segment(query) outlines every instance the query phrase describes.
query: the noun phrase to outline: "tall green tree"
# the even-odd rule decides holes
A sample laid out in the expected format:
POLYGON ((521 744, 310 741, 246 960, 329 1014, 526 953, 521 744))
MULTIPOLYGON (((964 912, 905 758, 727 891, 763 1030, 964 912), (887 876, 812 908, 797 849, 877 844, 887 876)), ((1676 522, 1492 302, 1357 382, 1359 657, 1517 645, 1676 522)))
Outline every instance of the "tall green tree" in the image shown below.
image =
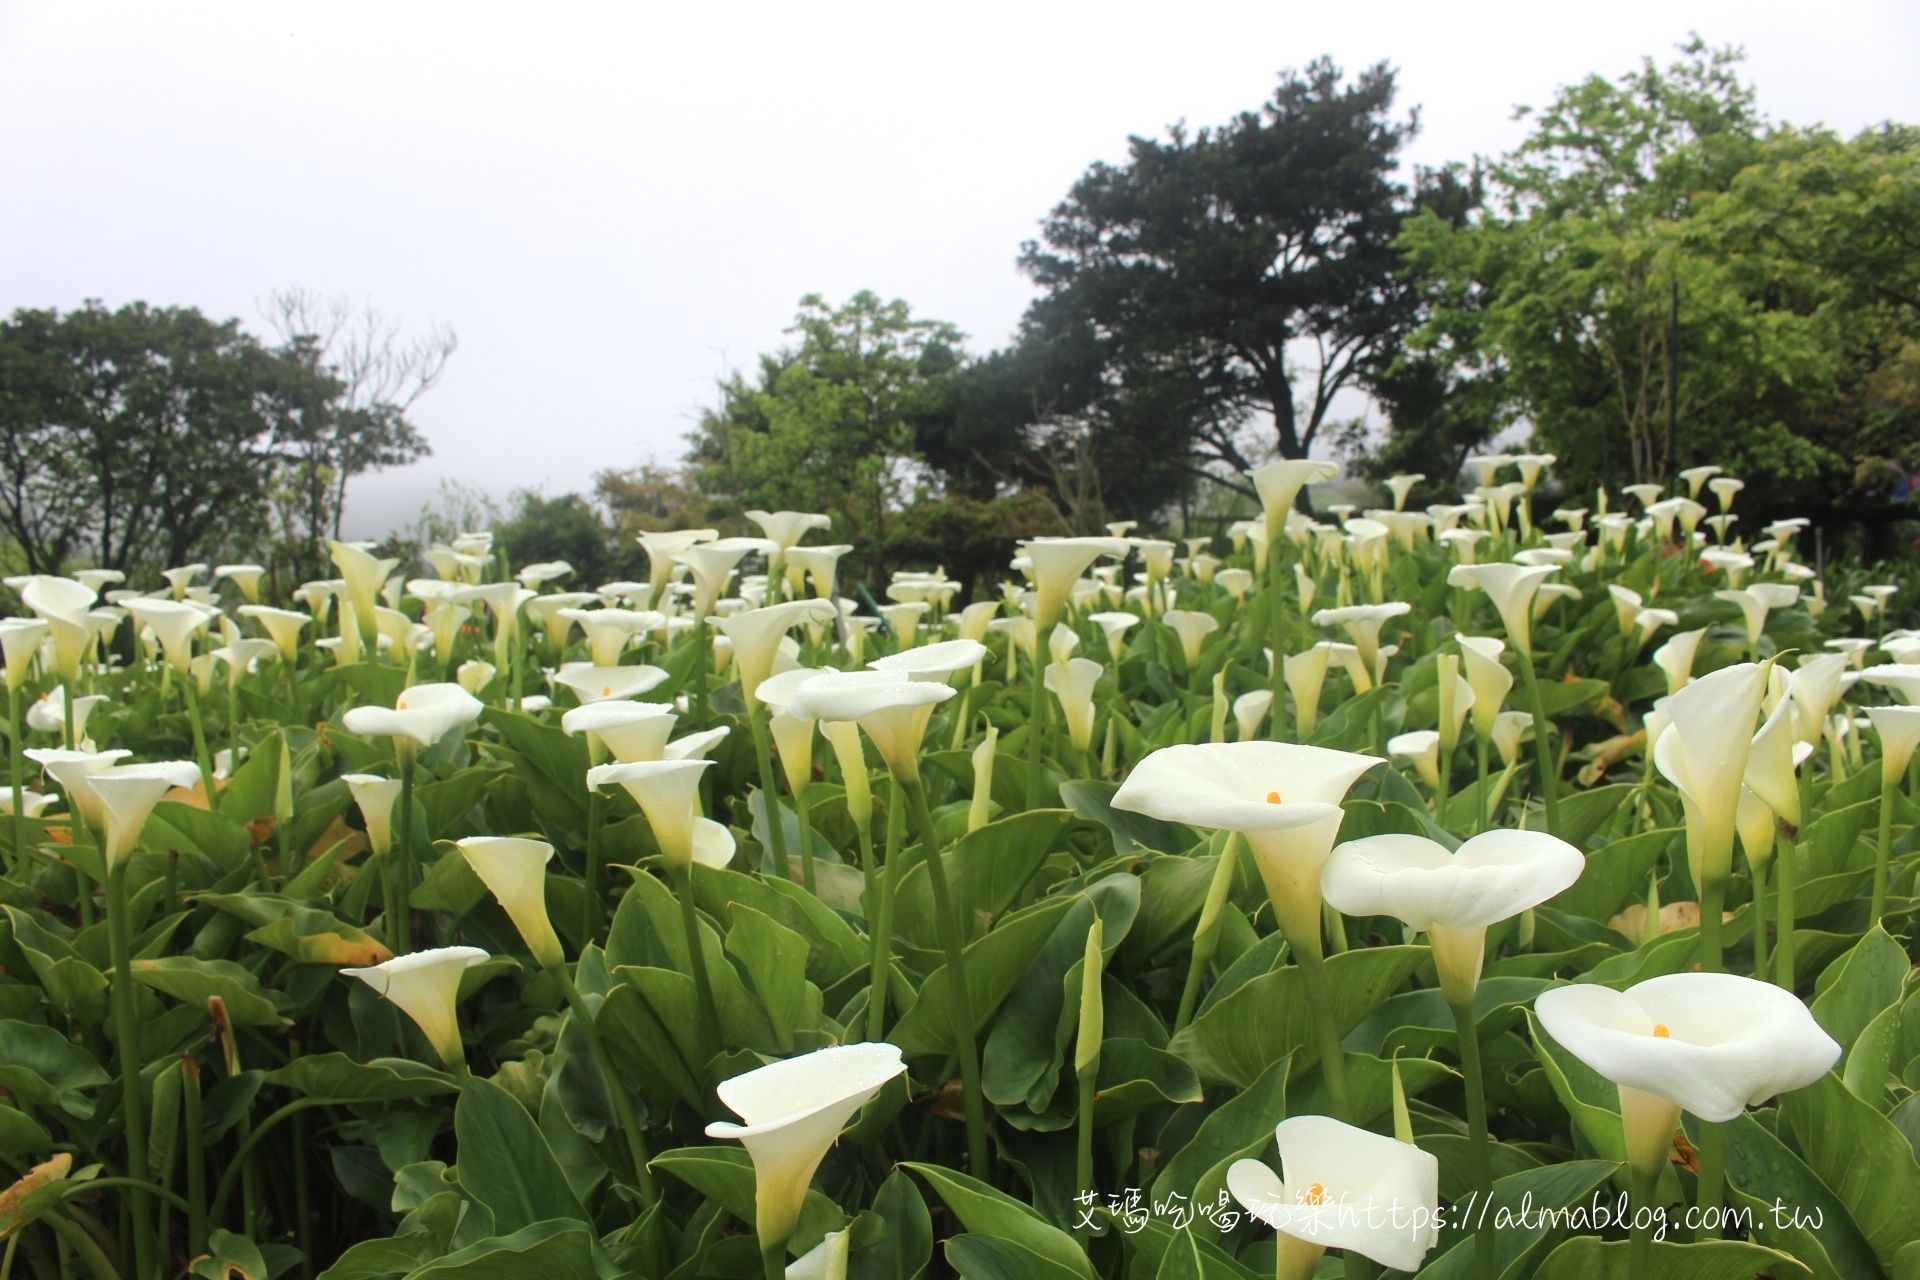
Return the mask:
POLYGON ((278 460, 279 430, 296 404, 337 391, 324 375, 285 358, 243 331, 237 321, 213 321, 193 308, 152 308, 138 302, 113 311, 91 301, 73 312, 22 309, 0 324, 0 510, 0 523, 32 572, 57 572, 73 556, 122 571, 143 564, 175 564, 257 533, 263 527, 268 484, 278 460))
POLYGON ((1046 220, 1040 240, 1025 247, 1020 264, 1043 290, 1028 314, 1022 342, 1084 345, 1098 371, 1080 405, 1124 431, 1130 426, 1123 402, 1137 397, 1156 405, 1150 416, 1173 438, 1152 441, 1197 468, 1241 470, 1266 455, 1305 457, 1329 422, 1335 399, 1389 361, 1412 315, 1393 243, 1408 208, 1409 194, 1397 177, 1401 149, 1417 128, 1417 114, 1394 115, 1394 71, 1379 63, 1350 80, 1329 59, 1283 75, 1270 101, 1215 128, 1172 127, 1165 138, 1132 138, 1127 163, 1092 165, 1046 220), (1249 427, 1271 421, 1265 440, 1249 427))
POLYGON ((963 335, 951 324, 914 316, 906 303, 862 291, 838 307, 813 294, 801 300, 790 347, 762 356, 752 376, 737 372, 720 385, 720 404, 704 412, 690 438, 689 461, 704 492, 727 497, 738 509, 789 509, 825 512, 835 517, 832 538, 857 545, 865 555, 887 543, 897 511, 924 478, 917 473, 916 423, 946 412, 963 335))

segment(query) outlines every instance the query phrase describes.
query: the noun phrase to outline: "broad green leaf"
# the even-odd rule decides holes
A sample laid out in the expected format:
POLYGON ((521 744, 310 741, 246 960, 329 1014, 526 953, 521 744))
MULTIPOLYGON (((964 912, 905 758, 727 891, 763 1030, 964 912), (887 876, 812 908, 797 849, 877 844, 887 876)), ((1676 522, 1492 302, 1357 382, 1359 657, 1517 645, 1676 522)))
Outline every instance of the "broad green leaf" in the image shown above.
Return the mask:
POLYGON ((741 903, 733 906, 725 947, 745 968, 767 1014, 782 1053, 792 1053, 795 1030, 817 1024, 820 1000, 817 989, 812 989, 805 976, 809 949, 807 939, 765 914, 741 903))
MULTIPOLYGON (((714 1201, 750 1229, 755 1223, 755 1182, 752 1161, 745 1150, 729 1143, 676 1149, 659 1153, 649 1163, 649 1168, 670 1173, 714 1201)), ((796 1255, 812 1248, 828 1233, 846 1226, 846 1215, 820 1191, 810 1188, 788 1247, 796 1255)))
POLYGON ((1815 1019, 1844 1049, 1854 1044, 1858 1036, 1877 1015, 1900 1000, 1903 983, 1912 965, 1903 948, 1876 923, 1852 950, 1828 967, 1821 977, 1820 990, 1810 1007, 1815 1019))
POLYGON ((1804 1270, 1788 1256, 1754 1244, 1730 1240, 1708 1241, 1684 1244, 1670 1241, 1653 1241, 1647 1271, 1636 1270, 1628 1240, 1605 1241, 1590 1235, 1572 1238, 1555 1249, 1535 1272, 1533 1280, 1648 1280, 1649 1275, 1664 1280, 1751 1280, 1758 1273, 1772 1267, 1775 1275, 1798 1276, 1804 1270))
MULTIPOLYGON (((1725 1125, 1728 1184, 1765 1205, 1756 1218, 1762 1237, 1781 1218, 1790 1223, 1797 1215, 1825 1259, 1844 1276, 1869 1275, 1877 1266, 1872 1247, 1856 1226, 1845 1203, 1775 1134, 1748 1112, 1725 1125)), ((1773 1245, 1794 1253, 1786 1238, 1773 1245)))
POLYGON ((1552 908, 1603 923, 1635 901, 1645 900, 1649 875, 1662 856, 1685 834, 1681 831, 1663 828, 1613 841, 1587 855, 1586 868, 1575 884, 1548 902, 1552 908))
POLYGON ((1062 784, 1060 798, 1080 817, 1100 824, 1110 832, 1116 853, 1151 850, 1167 854, 1180 854, 1197 843, 1197 837, 1181 825, 1112 807, 1111 801, 1118 788, 1116 784, 1092 780, 1075 780, 1062 784))
POLYGON ((426 1232, 360 1241, 341 1254, 331 1267, 320 1273, 319 1280, 376 1280, 380 1277, 411 1273, 434 1256, 433 1240, 426 1232))
MULTIPOLYGON (((983 935, 1040 868, 1072 817, 1066 810, 1044 809, 1014 814, 961 837, 942 854, 951 903, 968 941, 983 935)), ((939 945, 929 878, 923 861, 917 863, 903 876, 895 898, 895 926, 898 936, 929 950, 939 945)))
MULTIPOLYGON (((1298 1049, 1307 1060, 1317 1056, 1301 972, 1291 964, 1252 980, 1202 1014, 1173 1040, 1170 1049, 1188 1058, 1204 1081, 1221 1081, 1245 1088, 1270 1065, 1298 1049)), ((1393 946, 1352 950, 1329 958, 1326 963, 1336 1025, 1343 1036, 1405 983, 1429 956, 1426 947, 1393 946)))
POLYGON ((593 1257, 594 1236, 579 1221, 538 1221, 514 1232, 484 1239, 429 1263, 408 1274, 407 1280, 527 1280, 528 1276, 546 1280, 598 1280, 593 1257))
POLYGON ((922 1274, 933 1252, 933 1229, 930 1215, 918 1186, 905 1171, 896 1169, 885 1181, 873 1200, 873 1214, 886 1224, 886 1234, 873 1246, 855 1251, 850 1260, 848 1280, 914 1280, 922 1274))
POLYGON ((1044 1221, 1032 1208, 986 1184, 941 1166, 917 1162, 902 1162, 902 1166, 921 1175, 969 1231, 1011 1242, 1083 1280, 1098 1280, 1091 1264, 1073 1237, 1044 1221))
POLYGON ((1224 1185, 1225 1172, 1234 1160, 1258 1157, 1273 1140, 1275 1127, 1287 1116, 1287 1078, 1291 1056, 1272 1063, 1253 1083, 1211 1112, 1189 1140, 1174 1154, 1152 1183, 1153 1196, 1164 1200, 1177 1193, 1189 1203, 1211 1202, 1218 1186, 1224 1185))
POLYGON ((945 1256, 962 1280, 1075 1280, 1079 1273, 1012 1241, 978 1233, 964 1233, 949 1238, 944 1245, 945 1256))
POLYGON ((1849 1091, 1838 1075, 1830 1073, 1812 1085, 1784 1096, 1780 1108, 1781 1120, 1790 1127, 1804 1161, 1843 1202, 1883 1266, 1888 1268, 1901 1248, 1920 1237, 1920 1164, 1905 1137, 1878 1110, 1849 1091))
MULTIPOLYGON (((965 948, 968 987, 977 1030, 993 1017, 1002 1002, 1021 981, 1033 959, 1074 900, 1060 897, 1046 899, 1007 917, 987 935, 965 948)), ((927 976, 913 1004, 891 1030, 890 1039, 909 1054, 947 1054, 952 1044, 952 997, 948 972, 944 964, 927 976)))
POLYGON ((344 1104, 398 1101, 460 1092, 460 1086, 453 1076, 408 1059, 377 1058, 365 1063, 356 1062, 343 1053, 307 1054, 267 1075, 267 1082, 310 1097, 344 1104))
POLYGON ((1530 1009, 1527 1018, 1536 1055, 1558 1099, 1589 1144, 1603 1158, 1622 1164, 1626 1158, 1625 1138, 1619 1109, 1618 1088, 1559 1045, 1547 1033, 1530 1009))
POLYGON ((202 960, 187 956, 169 956, 158 959, 132 961, 131 968, 135 981, 190 1006, 205 1009, 210 998, 219 997, 224 1001, 230 1021, 236 1027, 279 1026, 287 1022, 252 972, 234 961, 202 960))
POLYGON ((1198 1080, 1184 1059, 1134 1038, 1109 1037, 1102 1042, 1096 1093, 1096 1124, 1103 1128, 1160 1105, 1198 1103, 1202 1096, 1198 1080))
MULTIPOLYGON (((1496 1178, 1486 1205, 1487 1221, 1494 1224, 1496 1276, 1521 1275, 1557 1242, 1581 1228, 1555 1224, 1548 1215, 1563 1208, 1597 1208, 1596 1196, 1609 1182, 1619 1166, 1607 1161, 1569 1161, 1496 1178)), ((1440 1240, 1419 1274, 1429 1280, 1466 1280, 1477 1275, 1476 1244, 1468 1227, 1480 1220, 1481 1208, 1472 1194, 1454 1205, 1440 1240)), ((1609 1210, 1615 1207, 1611 1196, 1605 1196, 1604 1207, 1609 1210)))
POLYGON ((26 1112, 10 1106, 0 1105, 0 1156, 18 1161, 27 1156, 40 1157, 52 1149, 52 1138, 47 1129, 26 1112))
POLYGON ((496 1230, 512 1232, 551 1219, 566 1218, 589 1221, 531 1114, 501 1087, 476 1077, 464 1084, 454 1115, 459 1156, 458 1175, 462 1189, 493 1212, 496 1230))
POLYGON ((211 1280, 268 1280, 269 1270, 258 1246, 248 1237, 217 1227, 210 1234, 208 1240, 209 1254, 195 1260, 189 1274, 211 1280))

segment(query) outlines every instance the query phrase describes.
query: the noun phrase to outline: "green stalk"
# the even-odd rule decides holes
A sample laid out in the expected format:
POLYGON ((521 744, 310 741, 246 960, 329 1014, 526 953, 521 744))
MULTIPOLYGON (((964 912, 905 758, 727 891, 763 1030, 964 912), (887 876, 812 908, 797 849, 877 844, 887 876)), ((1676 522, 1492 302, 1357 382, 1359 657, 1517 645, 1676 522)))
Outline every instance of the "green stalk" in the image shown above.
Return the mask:
POLYGON ((785 841, 784 818, 779 798, 779 789, 773 769, 770 736, 765 708, 757 699, 749 699, 749 719, 757 757, 770 847, 773 854, 776 873, 782 880, 791 880, 791 869, 785 841))
POLYGON ((814 840, 810 824, 811 810, 809 795, 810 787, 804 783, 794 794, 799 825, 800 847, 803 886, 811 893, 815 891, 816 885, 814 840))
POLYGON ((1796 986, 1795 959, 1795 892, 1796 874, 1793 839, 1783 827, 1776 834, 1776 861, 1778 865, 1777 903, 1778 927, 1775 954, 1776 983, 1787 990, 1792 992, 1796 986))
POLYGON ((990 1178, 975 1023, 965 965, 960 922, 956 916, 923 787, 918 778, 901 780, 922 840, 924 856, 954 1002, 953 1029, 962 1078, 968 1136, 969 1173, 985 1182, 990 1178))
MULTIPOLYGON (((1044 767, 1043 760, 1043 745, 1051 709, 1051 696, 1045 688, 1042 673, 1043 669, 1037 655, 1033 664, 1031 711, 1029 722, 1028 769, 1026 808, 1030 810, 1039 808, 1044 767)), ((1042 634, 1039 643, 1043 645, 1047 642, 1042 634)))
POLYGON ((1459 1003, 1450 1002, 1462 1065, 1470 1134, 1469 1165, 1476 1196, 1475 1254, 1480 1280, 1493 1280, 1496 1272, 1494 1221, 1484 1212, 1491 1193, 1490 1143, 1480 1048, 1477 1035, 1477 1019, 1470 999, 1459 1003))
POLYGON ((1878 819, 1878 835, 1869 920, 1877 923, 1883 918, 1888 881, 1893 800, 1899 779, 1887 780, 1883 774, 1878 819))
POLYGON ((1557 762, 1554 754, 1552 725, 1545 713, 1543 700, 1530 651, 1516 655, 1527 685, 1534 721, 1535 742, 1541 792, 1549 834, 1559 836, 1557 762))
POLYGON ((1726 882, 1724 878, 1718 878, 1701 889, 1698 955, 1700 967, 1707 972, 1724 972, 1722 932, 1726 882))
POLYGON ((674 871, 679 898, 683 929, 696 988, 706 1057, 700 1065, 702 1069, 725 1048, 706 961, 692 887, 692 868, 690 863, 674 871))
POLYGON ((651 1209, 658 1201, 658 1190, 648 1166, 650 1157, 644 1135, 635 1114, 629 1094, 604 1043, 593 1014, 563 963, 552 967, 569 1007, 587 1035, 591 1049, 606 1079, 618 1122, 626 1139, 644 1209, 651 1209))
POLYGON ((398 857, 396 873, 397 885, 397 898, 388 904, 388 911, 394 918, 389 943, 397 957, 410 951, 411 927, 410 891, 413 880, 412 841, 414 778, 416 759, 414 744, 395 740, 402 785, 399 801, 401 808, 394 852, 398 857))
MULTIPOLYGON (((905 812, 901 784, 892 778, 888 798, 885 865, 878 880, 878 903, 868 898, 875 915, 871 923, 872 965, 869 993, 867 1037, 869 1041, 878 1041, 884 1038, 884 1021, 888 998, 892 953, 892 914, 894 898, 901 872, 901 846, 904 838, 905 812)), ((870 836, 865 851, 871 859, 870 836)))
POLYGON ((786 1280, 786 1244, 782 1242, 768 1246, 763 1246, 761 1253, 765 1276, 769 1280, 786 1280))
MULTIPOLYGON (((148 1170, 146 1110, 139 1045, 140 1024, 135 1002, 137 991, 132 971, 132 939, 126 891, 127 859, 107 872, 106 899, 113 970, 112 1002, 123 1085, 122 1112, 129 1172, 148 1170)), ((128 1208, 134 1243, 136 1277, 145 1280, 155 1275, 155 1256, 150 1198, 144 1189, 137 1187, 129 1189, 128 1208)))
POLYGON ((1698 1148, 1698 1176, 1696 1196, 1696 1211, 1699 1217, 1694 1237, 1698 1241, 1716 1239, 1723 1233, 1719 1220, 1724 1200, 1726 1134, 1724 1125, 1702 1120, 1698 1148))
POLYGON ((585 859, 585 874, 587 903, 583 938, 588 941, 597 938, 604 916, 604 905, 601 886, 602 870, 599 835, 604 822, 604 796, 598 787, 589 789, 585 859))
POLYGON ((207 1194, 201 1083, 198 1061, 191 1053, 182 1056, 184 1116, 183 1120, 188 1210, 188 1251, 190 1257, 200 1257, 208 1251, 208 1228, 207 1194))
POLYGON ((9 682, 10 732, 9 738, 12 805, 12 861, 10 869, 17 873, 21 856, 21 824, 23 820, 22 752, 21 741, 23 732, 20 691, 18 686, 9 682))
POLYGON ((1765 906, 1766 890, 1766 862, 1753 863, 1750 859, 1749 863, 1753 887, 1753 903, 1751 911, 1754 934, 1754 975, 1764 981, 1767 970, 1767 933, 1768 917, 1765 906))
POLYGON ((1337 1119, 1352 1121, 1341 1037, 1333 1015, 1331 989, 1326 973, 1319 936, 1291 940, 1297 965, 1301 970, 1310 1011, 1313 1017, 1319 1057, 1332 1109, 1337 1119))
MULTIPOLYGON (((283 1121, 304 1110, 327 1104, 325 1099, 302 1097, 289 1102, 270 1114, 257 1125, 252 1125, 250 1114, 241 1133, 236 1150, 218 1184, 209 1213, 209 1220, 221 1220, 230 1196, 243 1171, 253 1167, 252 1156, 255 1148, 283 1121)), ((247 1211, 245 1215, 250 1229, 255 1212, 247 1211)), ((247 1198, 243 1186, 243 1201, 247 1198)))
POLYGON ((1218 920, 1232 886, 1240 836, 1230 832, 1215 869, 1194 935, 1188 970, 1173 1030, 1176 1034, 1190 1023, 1196 1006, 1203 977, 1217 949, 1219 941, 1218 920))
POLYGON ((694 688, 691 706, 692 727, 703 729, 710 727, 711 720, 708 696, 710 667, 712 651, 710 644, 703 643, 705 635, 705 616, 696 616, 694 626, 689 631, 685 642, 695 646, 693 662, 694 688))
POLYGON ((1454 750, 1443 746, 1439 754, 1437 774, 1437 784, 1435 788, 1435 821, 1444 829, 1446 825, 1446 819, 1450 789, 1454 750))
POLYGON ((1485 736, 1476 734, 1476 748, 1478 793, 1471 834, 1479 834, 1491 816, 1488 812, 1490 807, 1487 790, 1488 772, 1488 740, 1485 736))
POLYGON ((1266 557, 1266 573, 1270 602, 1270 640, 1273 656, 1271 677, 1272 700, 1270 734, 1274 741, 1285 741, 1285 705, 1286 687, 1284 671, 1286 654, 1281 640, 1285 625, 1285 601, 1279 571, 1280 550, 1284 536, 1284 521, 1282 529, 1269 531, 1270 536, 1266 557))
MULTIPOLYGON (((1093 1063, 1077 1073, 1078 1085, 1078 1110, 1076 1120, 1076 1145, 1075 1190, 1083 1194, 1094 1192, 1093 1157, 1094 1118, 1096 1107, 1098 1060, 1097 1054, 1093 1063)), ((1084 1246, 1090 1232, 1089 1215, 1083 1214, 1073 1234, 1084 1246)))
POLYGON ((210 803, 214 793, 214 772, 202 721, 196 681, 190 675, 183 678, 182 683, 189 721, 191 726, 196 759, 210 803))

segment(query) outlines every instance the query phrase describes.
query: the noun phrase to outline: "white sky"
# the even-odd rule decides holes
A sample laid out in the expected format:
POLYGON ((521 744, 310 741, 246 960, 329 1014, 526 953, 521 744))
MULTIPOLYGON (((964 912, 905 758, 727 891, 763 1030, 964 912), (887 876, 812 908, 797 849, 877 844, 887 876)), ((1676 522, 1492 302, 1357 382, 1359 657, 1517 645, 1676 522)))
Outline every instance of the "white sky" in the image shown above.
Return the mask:
POLYGON ((1920 7, 1909 0, 1469 4, 1134 3, 806 4, 42 3, 0 2, 0 308, 125 301, 189 305, 263 329, 259 301, 283 284, 354 296, 415 324, 450 321, 462 341, 444 383, 415 409, 436 450, 424 464, 356 482, 348 521, 359 536, 411 521, 444 475, 491 490, 586 488, 594 470, 671 456, 718 373, 778 344, 802 293, 871 289, 963 327, 981 351, 1004 342, 1032 292, 1013 264, 1020 243, 1091 160, 1123 158, 1127 135, 1221 120, 1266 98, 1278 70, 1329 52, 1350 71, 1384 57, 1401 69, 1402 104, 1421 104, 1424 129, 1409 158, 1426 164, 1504 149, 1521 136, 1510 111, 1594 70, 1612 75, 1698 31, 1712 43, 1741 43, 1769 114, 1851 130, 1888 118, 1920 120, 1920 7))

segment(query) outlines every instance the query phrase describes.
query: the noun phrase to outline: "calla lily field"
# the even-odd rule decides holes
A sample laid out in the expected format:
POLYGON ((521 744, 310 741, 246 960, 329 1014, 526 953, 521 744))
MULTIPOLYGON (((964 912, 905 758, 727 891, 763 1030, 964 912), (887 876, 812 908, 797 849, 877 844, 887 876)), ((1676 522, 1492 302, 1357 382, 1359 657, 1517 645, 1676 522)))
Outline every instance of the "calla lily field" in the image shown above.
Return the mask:
POLYGON ((1488 454, 1455 501, 1408 509, 1420 476, 1393 477, 1371 508, 1317 504, 1331 464, 1282 459, 1248 473, 1261 512, 1214 535, 1134 529, 1020 542, 999 584, 952 582, 938 566, 850 585, 829 515, 751 511, 752 529, 647 533, 647 581, 580 583, 564 561, 513 566, 478 529, 402 565, 369 544, 331 543, 337 577, 285 590, 258 565, 183 565, 143 588, 109 572, 7 579, 19 615, 0 622, 9 697, 0 937, 0 1280, 434 1277, 1174 1280, 1342 1276, 1920 1278, 1920 981, 1913 964, 1920 847, 1920 645, 1896 586, 1814 556, 1796 518, 1760 525, 1719 467, 1620 492, 1562 493, 1549 455, 1488 454))

